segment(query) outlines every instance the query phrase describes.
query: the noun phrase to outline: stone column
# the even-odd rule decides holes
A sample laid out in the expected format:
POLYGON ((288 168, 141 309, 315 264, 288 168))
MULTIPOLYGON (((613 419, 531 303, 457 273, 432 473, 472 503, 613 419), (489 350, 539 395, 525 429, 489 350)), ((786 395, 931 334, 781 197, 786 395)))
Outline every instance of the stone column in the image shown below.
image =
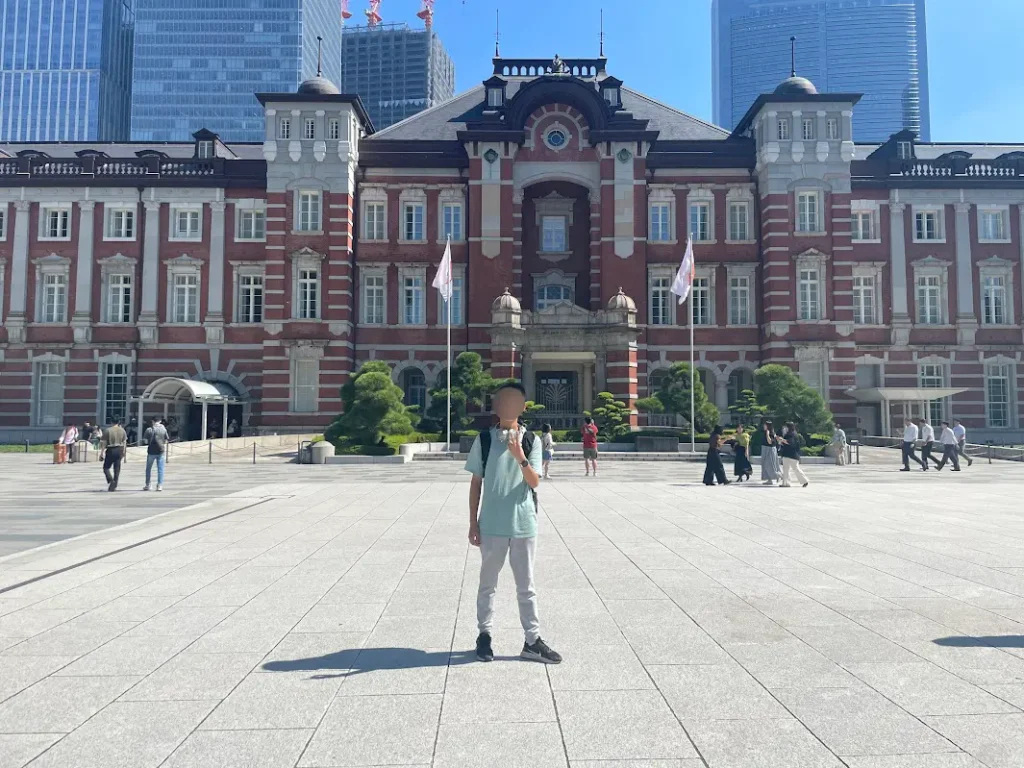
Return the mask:
POLYGON ((20 200, 13 203, 16 212, 12 256, 10 306, 7 319, 8 340, 12 343, 23 343, 25 338, 27 295, 27 274, 30 216, 31 202, 20 200))
POLYGON ((144 205, 145 209, 145 224, 143 248, 142 286, 140 311, 138 324, 141 343, 151 344, 157 342, 159 269, 159 250, 160 236, 159 225, 160 203, 155 201, 146 201, 144 205))
POLYGON ((525 348, 519 351, 521 354, 522 378, 521 382, 527 393, 527 398, 535 401, 537 395, 535 386, 534 365, 532 358, 532 353, 529 349, 525 348))
POLYGON ((958 343, 962 345, 974 345, 978 324, 974 302, 974 273, 970 235, 970 212, 972 207, 970 203, 959 202, 954 204, 955 212, 955 248, 957 283, 957 312, 956 319, 958 343))
POLYGON ((95 202, 91 200, 78 202, 80 211, 79 220, 77 266, 74 313, 72 319, 72 326, 76 343, 89 343, 91 339, 92 317, 91 307, 92 299, 92 280, 94 268, 94 240, 95 202))
POLYGON ((225 201, 214 201, 209 204, 211 215, 211 234, 208 282, 208 291, 207 314, 205 320, 206 340, 208 344, 219 344, 223 342, 223 333, 224 317, 223 313, 225 258, 225 201))
POLYGON ((911 320, 908 309, 908 296, 906 250, 904 215, 907 204, 889 201, 890 221, 890 242, 891 294, 893 335, 892 343, 898 346, 904 346, 909 343, 909 333, 911 320))
POLYGON ((728 408, 728 378, 724 378, 716 376, 715 381, 715 388, 714 401, 717 408, 723 416, 729 413, 728 408))
POLYGON ((589 411, 593 409, 594 394, 595 362, 585 362, 583 368, 582 397, 582 405, 584 411, 589 411))

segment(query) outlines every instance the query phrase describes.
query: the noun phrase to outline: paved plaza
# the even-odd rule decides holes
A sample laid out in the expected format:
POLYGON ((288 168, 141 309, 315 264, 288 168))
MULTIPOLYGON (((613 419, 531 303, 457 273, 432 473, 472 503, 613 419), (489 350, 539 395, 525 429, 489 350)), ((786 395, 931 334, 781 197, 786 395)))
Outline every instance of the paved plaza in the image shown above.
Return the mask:
POLYGON ((511 575, 502 574, 495 629, 496 662, 482 665, 473 658, 478 553, 466 543, 468 479, 453 462, 374 468, 180 463, 169 472, 164 494, 141 492, 141 463, 129 464, 118 494, 103 492, 96 466, 50 466, 39 456, 0 456, 0 541, 10 554, 0 559, 0 768, 258 768, 396 766, 527 768, 1021 768, 1024 753, 1024 466, 978 462, 961 473, 898 473, 894 453, 847 469, 811 466, 809 489, 704 488, 699 464, 604 463, 599 479, 582 478, 577 467, 559 462, 555 479, 543 485, 537 581, 544 638, 566 658, 553 668, 515 659, 522 642, 511 575))

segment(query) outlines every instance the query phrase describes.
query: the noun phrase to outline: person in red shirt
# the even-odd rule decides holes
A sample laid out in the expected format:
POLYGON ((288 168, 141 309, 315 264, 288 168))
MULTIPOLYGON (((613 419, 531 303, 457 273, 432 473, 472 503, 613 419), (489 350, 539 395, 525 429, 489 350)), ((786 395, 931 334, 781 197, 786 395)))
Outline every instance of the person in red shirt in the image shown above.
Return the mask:
POLYGON ((586 475, 590 476, 591 464, 593 469, 593 473, 596 477, 597 471, 597 467, 598 445, 597 441, 598 429, 591 417, 587 416, 581 429, 583 452, 586 470, 586 475))

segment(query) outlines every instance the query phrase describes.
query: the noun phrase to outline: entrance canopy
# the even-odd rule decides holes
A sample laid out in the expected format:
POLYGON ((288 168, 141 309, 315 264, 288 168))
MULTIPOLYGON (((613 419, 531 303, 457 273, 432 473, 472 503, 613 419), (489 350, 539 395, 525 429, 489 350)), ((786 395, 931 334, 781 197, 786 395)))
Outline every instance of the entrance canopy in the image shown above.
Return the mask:
POLYGON ((965 388, 902 388, 876 387, 848 390, 847 394, 859 402, 866 403, 899 402, 925 402, 949 397, 967 391, 965 388))
POLYGON ((165 377, 157 380, 150 384, 139 399, 148 402, 173 402, 185 400, 195 403, 236 403, 241 402, 233 388, 226 384, 218 382, 209 382, 169 377, 165 377))

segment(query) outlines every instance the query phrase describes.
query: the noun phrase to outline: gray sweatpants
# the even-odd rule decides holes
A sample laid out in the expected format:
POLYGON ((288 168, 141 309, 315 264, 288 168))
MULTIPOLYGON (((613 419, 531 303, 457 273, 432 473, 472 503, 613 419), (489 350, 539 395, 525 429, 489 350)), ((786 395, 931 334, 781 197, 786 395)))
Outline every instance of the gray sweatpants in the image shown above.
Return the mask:
POLYGON ((494 598, 500 573, 508 556, 516 585, 520 617, 527 644, 533 644, 540 636, 536 594, 533 582, 533 567, 537 538, 513 538, 482 536, 480 548, 482 557, 477 603, 478 627, 481 633, 492 634, 493 610, 494 598))

